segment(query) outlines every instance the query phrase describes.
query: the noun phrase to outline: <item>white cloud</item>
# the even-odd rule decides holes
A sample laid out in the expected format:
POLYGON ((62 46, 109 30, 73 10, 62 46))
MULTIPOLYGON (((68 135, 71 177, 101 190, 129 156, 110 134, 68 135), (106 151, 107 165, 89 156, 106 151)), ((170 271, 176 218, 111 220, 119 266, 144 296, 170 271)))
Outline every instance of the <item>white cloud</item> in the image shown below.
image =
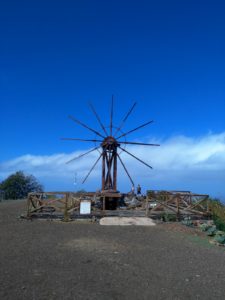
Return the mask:
MULTIPOLYGON (((151 170, 125 153, 121 153, 121 157, 135 182, 140 183, 146 188, 165 189, 197 189, 197 192, 202 192, 225 196, 225 189, 224 185, 225 175, 225 132, 218 134, 210 134, 196 138, 191 138, 183 136, 175 136, 166 140, 158 141, 161 145, 160 147, 137 146, 131 145, 126 147, 127 150, 138 157, 151 165, 155 169, 151 170)), ((78 151, 68 154, 65 153, 41 156, 27 154, 8 161, 0 162, 0 179, 3 179, 10 174, 18 170, 22 170, 35 176, 42 181, 47 189, 53 189, 74 188, 73 183, 76 172, 78 181, 79 188, 83 188, 80 184, 82 180, 95 162, 99 155, 97 151, 91 153, 69 164, 65 163, 85 151, 76 150, 78 151)), ((100 161, 98 165, 94 170, 90 176, 85 186, 86 189, 95 189, 99 188, 101 171, 100 161)), ((124 172, 120 166, 119 169, 118 184, 120 189, 125 190, 130 188, 129 180, 124 176, 124 172)))

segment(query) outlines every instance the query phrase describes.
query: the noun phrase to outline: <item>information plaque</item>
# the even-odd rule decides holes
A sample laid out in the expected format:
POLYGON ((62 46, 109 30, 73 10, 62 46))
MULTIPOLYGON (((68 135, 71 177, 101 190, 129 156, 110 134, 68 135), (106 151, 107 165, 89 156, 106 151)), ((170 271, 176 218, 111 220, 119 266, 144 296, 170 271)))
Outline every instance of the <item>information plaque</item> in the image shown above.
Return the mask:
POLYGON ((80 214, 83 215, 87 215, 91 214, 91 201, 89 200, 81 200, 80 205, 80 214))

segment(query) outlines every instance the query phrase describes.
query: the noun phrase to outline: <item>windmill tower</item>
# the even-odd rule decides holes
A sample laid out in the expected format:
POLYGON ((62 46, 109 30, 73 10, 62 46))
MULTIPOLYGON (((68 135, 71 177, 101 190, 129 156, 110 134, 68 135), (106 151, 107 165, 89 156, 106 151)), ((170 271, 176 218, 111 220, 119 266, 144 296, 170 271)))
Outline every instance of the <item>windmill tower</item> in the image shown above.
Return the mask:
POLYGON ((92 152, 97 150, 100 154, 99 156, 84 179, 82 183, 84 183, 100 160, 102 161, 102 173, 101 180, 102 184, 101 188, 102 192, 117 192, 117 164, 119 160, 131 182, 132 186, 134 186, 134 183, 127 169, 118 152, 118 149, 123 152, 125 152, 141 163, 152 169, 152 167, 148 164, 133 154, 128 151, 123 147, 126 145, 133 145, 156 146, 160 146, 157 144, 142 143, 127 141, 125 140, 127 136, 133 132, 138 130, 152 123, 152 120, 145 123, 123 134, 121 130, 137 103, 134 103, 123 119, 119 127, 115 127, 113 124, 113 116, 114 100, 112 95, 111 109, 110 114, 110 122, 109 129, 104 126, 100 118, 95 109, 91 103, 89 105, 97 120, 101 128, 101 132, 96 130, 92 128, 70 115, 69 117, 71 120, 87 129, 99 137, 99 139, 91 139, 69 138, 63 138, 63 140, 90 142, 98 143, 98 145, 90 150, 74 158, 66 163, 70 163, 92 152))

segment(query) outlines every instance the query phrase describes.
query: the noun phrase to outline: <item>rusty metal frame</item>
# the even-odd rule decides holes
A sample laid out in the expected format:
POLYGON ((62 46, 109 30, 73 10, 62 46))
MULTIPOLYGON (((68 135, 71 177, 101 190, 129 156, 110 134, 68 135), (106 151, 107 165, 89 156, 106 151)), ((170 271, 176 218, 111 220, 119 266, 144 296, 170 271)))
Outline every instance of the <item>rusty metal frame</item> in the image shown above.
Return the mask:
POLYGON ((121 145, 134 145, 155 146, 159 146, 158 144, 142 143, 126 141, 126 136, 152 123, 152 120, 145 123, 124 133, 121 130, 136 105, 136 103, 133 104, 118 127, 113 126, 114 99, 113 95, 112 97, 111 106, 110 110, 110 114, 109 133, 107 132, 106 128, 103 124, 93 105, 90 102, 89 105, 91 110, 94 114, 100 126, 102 131, 100 132, 85 124, 72 116, 68 116, 72 121, 81 126, 98 135, 99 139, 92 139, 70 138, 63 138, 63 140, 77 141, 88 142, 94 142, 100 145, 74 158, 67 162, 67 164, 86 155, 96 150, 102 149, 100 155, 86 176, 82 183, 84 183, 91 173, 97 164, 101 157, 102 159, 101 189, 102 192, 117 192, 117 166, 118 158, 131 182, 133 187, 134 183, 120 156, 120 153, 118 153, 118 147, 123 152, 137 160, 151 169, 153 168, 151 166, 122 147, 121 145), (124 137, 125 141, 120 139, 124 137))

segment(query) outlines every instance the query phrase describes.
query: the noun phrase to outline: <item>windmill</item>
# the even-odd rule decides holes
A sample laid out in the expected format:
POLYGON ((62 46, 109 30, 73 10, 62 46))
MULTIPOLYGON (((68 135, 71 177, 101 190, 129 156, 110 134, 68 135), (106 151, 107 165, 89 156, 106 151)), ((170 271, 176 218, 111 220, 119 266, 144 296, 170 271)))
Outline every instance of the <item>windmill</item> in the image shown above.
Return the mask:
POLYGON ((100 126, 102 131, 100 132, 92 128, 70 115, 69 118, 76 123, 87 129, 96 135, 98 139, 64 138, 62 139, 65 140, 87 142, 92 142, 97 143, 94 148, 74 158, 66 163, 70 163, 90 153, 95 151, 99 151, 99 156, 84 179, 82 183, 83 183, 87 180, 89 176, 100 160, 102 161, 102 183, 101 192, 109 192, 113 193, 117 192, 117 164, 118 160, 119 160, 131 182, 132 186, 134 186, 134 183, 125 165, 120 156, 121 152, 124 152, 149 168, 152 169, 152 167, 148 164, 124 148, 127 145, 133 145, 156 146, 160 146, 156 144, 143 143, 127 141, 126 137, 133 132, 138 130, 152 123, 152 120, 145 123, 135 128, 124 133, 121 131, 126 121, 132 112, 136 105, 136 101, 132 106, 127 113, 120 124, 118 128, 113 125, 113 117, 114 99, 112 95, 110 117, 110 123, 109 127, 105 127, 102 122, 93 105, 90 102, 89 105, 91 110, 94 114, 100 126), (119 148, 120 153, 118 151, 119 148))

